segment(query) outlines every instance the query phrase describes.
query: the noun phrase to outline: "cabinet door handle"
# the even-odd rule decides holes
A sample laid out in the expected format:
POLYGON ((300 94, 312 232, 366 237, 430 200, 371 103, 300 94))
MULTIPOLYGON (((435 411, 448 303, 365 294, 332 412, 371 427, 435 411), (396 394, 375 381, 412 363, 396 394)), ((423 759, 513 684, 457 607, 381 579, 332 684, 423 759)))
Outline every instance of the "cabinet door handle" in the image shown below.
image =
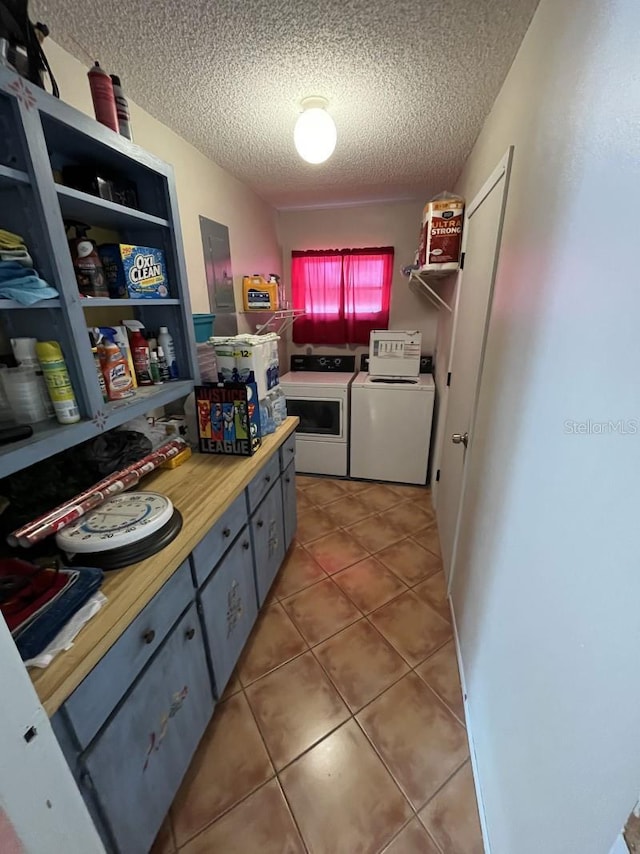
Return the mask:
POLYGON ((286 477, 285 479, 286 483, 290 483, 291 482, 291 478, 290 477, 286 477))
POLYGON ((151 644, 155 638, 155 631, 152 629, 148 629, 143 633, 142 638, 146 644, 151 644))
POLYGON ((191 640, 194 638, 195 634, 195 628, 191 627, 185 631, 185 637, 187 640, 191 640))
POLYGON ((270 483, 271 479, 271 477, 270 475, 266 475, 264 479, 266 483, 270 483))
POLYGON ((226 528, 222 530, 223 537, 228 538, 229 538, 231 534, 231 530, 228 528, 226 528))
POLYGON ((264 521, 262 520, 258 520, 257 523, 256 522, 258 528, 262 528, 264 525, 264 521))
POLYGON ((244 541, 242 544, 242 548, 247 551, 250 547, 250 545, 248 541, 244 541))

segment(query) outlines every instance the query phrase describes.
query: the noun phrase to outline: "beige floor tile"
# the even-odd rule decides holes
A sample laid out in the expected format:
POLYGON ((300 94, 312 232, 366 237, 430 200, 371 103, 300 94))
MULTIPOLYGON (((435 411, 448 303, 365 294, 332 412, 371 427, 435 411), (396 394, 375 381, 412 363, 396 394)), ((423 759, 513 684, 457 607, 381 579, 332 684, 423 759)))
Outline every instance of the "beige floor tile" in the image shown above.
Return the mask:
POLYGON ((373 514, 372 508, 356 494, 344 494, 343 497, 324 506, 323 511, 327 513, 338 527, 345 527, 356 523, 373 514))
POLYGON ((454 642, 451 641, 431 656, 427 660, 417 667, 416 671, 439 696, 464 725, 465 719, 464 706, 454 642))
POLYGON ((326 573, 303 546, 294 543, 290 548, 283 564, 274 582, 272 589, 278 600, 289 596, 326 578, 326 573))
POLYGON ((271 780, 181 849, 182 854, 245 854, 305 854, 305 850, 277 780, 271 780))
POLYGON ((331 579, 326 579, 282 601, 283 606, 309 644, 314 645, 324 640, 361 617, 360 612, 331 579))
POLYGON ((239 675, 243 685, 249 684, 279 666, 305 651, 308 647, 306 643, 287 614, 278 602, 263 609, 246 645, 238 666, 239 675))
POLYGON ((441 558, 441 548, 437 526, 434 521, 429 527, 411 535, 413 539, 422 546, 437 556, 441 558))
POLYGON ((357 714, 357 719, 414 807, 418 809, 426 803, 468 756, 466 731, 416 674, 410 672, 357 714))
POLYGON ((222 702, 242 690, 242 684, 239 676, 237 667, 235 668, 226 686, 221 699, 222 702))
POLYGON ((382 564, 375 557, 371 556, 334 575, 333 579, 363 613, 368 613, 380 607, 407 590, 407 586, 402 582, 382 564))
POLYGON ((369 619, 381 633, 412 667, 417 665, 451 638, 451 626, 412 591, 408 591, 369 615, 369 619))
POLYGON ((443 572, 439 572, 414 587, 417 596, 418 595, 444 619, 451 622, 451 613, 447 596, 446 580, 443 572))
POLYGON ((384 513, 372 516, 348 528, 348 532, 354 536, 369 552, 374 553, 379 551, 399 540, 404 536, 392 523, 387 521, 384 513))
POLYGON ((421 824, 418 819, 414 819, 405 826, 405 827, 384 850, 381 854, 441 854, 440 850, 438 849, 421 824))
POLYGON ((306 490, 297 488, 296 493, 296 504, 298 513, 307 510, 313 509, 315 506, 311 500, 306 494, 306 490))
POLYGON ((312 556, 329 575, 333 574, 364 559, 368 556, 368 552, 351 534, 341 530, 335 530, 308 544, 308 550, 312 556))
POLYGON ((317 483, 308 487, 306 491, 309 499, 318 506, 323 506, 337 500, 345 495, 345 493, 340 481, 324 479, 318 479, 317 483))
POLYGON ((316 507, 312 509, 303 511, 298 514, 296 534, 296 541, 304 545, 335 530, 335 525, 331 518, 321 513, 316 507))
POLYGON ((484 851, 471 767, 468 761, 445 785, 420 813, 420 819, 443 851, 447 854, 483 854, 484 851))
POLYGON ((274 771, 247 700, 243 693, 239 693, 218 706, 184 779, 171 810, 176 841, 179 847, 230 808, 273 776, 274 771))
POLYGON ((371 481, 345 480, 342 483, 344 491, 350 494, 358 494, 371 488, 371 481))
POLYGON ((173 854, 177 850, 174 840, 170 814, 165 819, 151 848, 149 854, 173 854))
POLYGON ((432 523, 432 516, 423 509, 413 499, 391 507, 381 514, 386 521, 390 523, 405 536, 415 534, 432 523))
POLYGON ((442 570, 441 560, 418 544, 411 538, 406 538, 391 545, 377 553, 376 557, 399 578, 407 584, 412 586, 442 570))
POLYGON ((262 734, 275 766, 278 771, 348 718, 349 712, 337 692, 312 654, 308 652, 262 678, 247 688, 246 693, 262 734))
POLYGON ((431 507, 431 490, 425 486, 396 484, 389 484, 387 487, 404 500, 410 499, 418 501, 423 507, 431 507))
POLYGON ((360 493, 360 499, 376 513, 384 511, 398 504, 399 500, 398 496, 390 489, 386 486, 381 484, 370 484, 366 491, 360 493))
POLYGON ((375 854, 384 846, 411 815, 410 807, 380 760, 354 721, 345 724, 286 769, 280 777, 283 788, 308 849, 316 854, 375 854))
POLYGON ((408 665, 387 643, 374 627, 366 620, 360 620, 313 649, 314 653, 327 672, 352 712, 356 712, 409 671, 408 665))
POLYGON ((316 485, 322 480, 321 478, 303 475, 296 474, 296 488, 304 490, 312 486, 316 485))

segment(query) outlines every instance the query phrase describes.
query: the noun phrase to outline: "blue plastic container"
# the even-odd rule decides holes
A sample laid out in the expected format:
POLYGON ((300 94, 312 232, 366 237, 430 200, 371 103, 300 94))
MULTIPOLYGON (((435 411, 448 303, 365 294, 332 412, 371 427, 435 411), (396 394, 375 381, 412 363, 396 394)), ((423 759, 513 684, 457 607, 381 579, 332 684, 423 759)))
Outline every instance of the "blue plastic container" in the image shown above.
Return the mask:
POLYGON ((213 334, 213 327, 215 318, 215 314, 196 314, 192 315, 195 332, 195 337, 196 343, 206 343, 213 334))

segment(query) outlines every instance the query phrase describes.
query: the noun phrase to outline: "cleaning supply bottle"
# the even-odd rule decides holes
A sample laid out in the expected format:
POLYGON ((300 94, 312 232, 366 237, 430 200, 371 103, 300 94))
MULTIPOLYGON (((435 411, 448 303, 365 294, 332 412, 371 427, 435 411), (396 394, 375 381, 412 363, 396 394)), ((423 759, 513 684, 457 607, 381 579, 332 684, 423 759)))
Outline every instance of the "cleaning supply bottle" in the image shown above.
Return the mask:
POLYGON ((119 134, 130 140, 133 140, 131 127, 129 106, 122 87, 120 79, 117 75, 110 75, 112 83, 116 106, 119 134))
MULTIPOLYGON (((159 351, 162 347, 169 373, 169 379, 177 379, 179 375, 178 367, 176 359, 173 339, 166 326, 160 326, 158 338, 159 351)), ((160 359, 160 352, 158 354, 160 359)))
POLYGON ((115 330, 110 327, 100 327, 101 338, 98 348, 102 370, 105 380, 108 396, 111 401, 120 400, 134 395, 133 383, 127 359, 123 355, 115 340, 115 330))
POLYGON ((156 385, 162 384, 162 380, 160 374, 159 362, 158 355, 156 350, 152 350, 150 354, 150 372, 152 379, 153 384, 156 385))
POLYGON ((10 341, 14 357, 19 364, 26 368, 31 368, 36 374, 40 392, 40 396, 47 418, 55 416, 55 411, 48 390, 42 369, 39 364, 36 350, 37 338, 12 338, 10 341))
POLYGON ((163 347, 159 345, 157 349, 157 354, 159 373, 161 383, 162 382, 168 381, 171 379, 170 372, 166 357, 164 353, 163 347))
POLYGON ((117 109, 112 80, 96 60, 94 65, 88 73, 89 82, 95 115, 98 121, 117 133, 119 132, 117 109))
POLYGON ((36 352, 47 386, 57 419, 62 424, 70 424, 77 423, 80 419, 80 415, 72 386, 60 345, 56 340, 36 343, 36 352))
POLYGON ((122 322, 129 332, 129 338, 135 372, 139 385, 152 385, 150 349, 147 341, 142 331, 145 327, 140 321, 134 320, 123 320, 122 322))
POLYGON ((261 274, 255 274, 252 276, 243 276, 243 291, 244 311, 260 310, 265 311, 276 311, 278 308, 278 284, 273 281, 268 282, 261 274))
POLYGON ((82 295, 90 297, 109 298, 109 292, 105 272, 94 242, 86 234, 90 227, 82 223, 70 221, 66 223, 67 228, 75 228, 76 236, 69 240, 69 245, 78 287, 82 295))
POLYGON ((101 366, 97 343, 100 337, 99 332, 96 334, 89 329, 89 336, 91 344, 92 354, 94 358, 99 387, 103 398, 103 402, 107 402, 109 398, 108 397, 105 381, 101 366))

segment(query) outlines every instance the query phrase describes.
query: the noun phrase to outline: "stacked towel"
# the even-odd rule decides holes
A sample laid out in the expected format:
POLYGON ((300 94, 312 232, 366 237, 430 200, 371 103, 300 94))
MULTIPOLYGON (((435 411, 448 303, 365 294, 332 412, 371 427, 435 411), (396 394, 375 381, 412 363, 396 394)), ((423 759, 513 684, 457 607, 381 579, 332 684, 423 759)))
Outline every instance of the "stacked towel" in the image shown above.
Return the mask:
POLYGON ((33 266, 33 262, 28 250, 21 236, 0 229, 0 298, 13 299, 25 305, 30 305, 43 299, 54 298, 58 296, 58 291, 49 286, 47 282, 40 278, 33 266))

